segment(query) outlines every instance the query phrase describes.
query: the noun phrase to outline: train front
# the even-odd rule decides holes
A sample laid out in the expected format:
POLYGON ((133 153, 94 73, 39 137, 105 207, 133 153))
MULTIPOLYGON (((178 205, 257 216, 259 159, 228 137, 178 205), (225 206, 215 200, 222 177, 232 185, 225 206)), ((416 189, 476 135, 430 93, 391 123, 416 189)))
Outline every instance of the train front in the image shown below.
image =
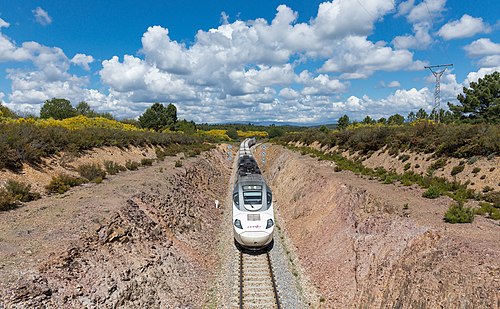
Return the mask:
POLYGON ((272 197, 272 193, 270 189, 266 184, 261 175, 249 175, 240 177, 233 191, 233 223, 234 237, 237 243, 243 247, 249 249, 260 249, 269 245, 273 241, 274 221, 272 197))

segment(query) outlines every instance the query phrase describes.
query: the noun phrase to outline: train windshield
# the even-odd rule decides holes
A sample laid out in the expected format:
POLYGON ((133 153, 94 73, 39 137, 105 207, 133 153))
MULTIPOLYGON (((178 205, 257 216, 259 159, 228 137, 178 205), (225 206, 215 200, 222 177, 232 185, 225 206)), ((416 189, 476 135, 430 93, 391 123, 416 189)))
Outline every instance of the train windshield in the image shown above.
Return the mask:
POLYGON ((246 204, 256 204, 261 205, 262 203, 262 191, 245 191, 243 192, 244 202, 246 204))

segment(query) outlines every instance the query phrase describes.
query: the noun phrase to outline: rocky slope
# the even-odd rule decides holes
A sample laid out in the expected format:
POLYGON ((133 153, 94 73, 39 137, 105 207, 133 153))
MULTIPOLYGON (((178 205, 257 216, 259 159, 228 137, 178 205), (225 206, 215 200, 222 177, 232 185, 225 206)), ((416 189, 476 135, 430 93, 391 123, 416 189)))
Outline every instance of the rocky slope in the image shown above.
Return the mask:
POLYGON ((314 303, 323 308, 498 308, 500 299, 500 227, 495 221, 478 216, 472 224, 452 225, 443 222, 442 218, 451 201, 444 197, 432 201, 421 197, 422 191, 415 187, 400 187, 358 177, 349 172, 334 172, 334 163, 319 160, 288 151, 276 145, 266 148, 267 165, 264 170, 273 189, 280 226, 288 237, 299 264, 317 289, 321 298, 314 303))
POLYGON ((229 180, 230 166, 221 151, 213 150, 198 157, 184 160, 184 167, 174 168, 175 158, 171 158, 154 166, 112 176, 102 184, 78 187, 63 195, 49 197, 30 203, 22 208, 0 214, 0 307, 15 308, 37 307, 112 308, 122 306, 130 308, 199 308, 205 303, 218 262, 218 257, 215 252, 222 212, 214 206, 215 199, 223 200, 229 180))

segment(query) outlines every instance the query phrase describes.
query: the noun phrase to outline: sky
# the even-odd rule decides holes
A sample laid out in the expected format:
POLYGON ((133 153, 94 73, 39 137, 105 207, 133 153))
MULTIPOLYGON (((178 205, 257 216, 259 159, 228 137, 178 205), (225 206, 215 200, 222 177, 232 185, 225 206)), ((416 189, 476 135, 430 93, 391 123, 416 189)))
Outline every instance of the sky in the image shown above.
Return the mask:
POLYGON ((405 116, 422 108, 430 112, 434 105, 435 76, 423 66, 451 64, 441 76, 441 108, 447 108, 446 102, 457 103, 456 96, 471 82, 500 69, 500 25, 497 0, 362 0, 306 1, 242 0, 194 1, 66 0, 0 0, 0 103, 23 115, 38 114, 45 100, 55 97, 69 99, 74 106, 84 100, 97 112, 110 112, 118 118, 136 118, 155 102, 172 103, 177 107, 179 117, 199 123, 260 122, 311 124, 335 123, 344 113, 354 120, 362 120, 366 115, 376 119, 398 113, 405 116))

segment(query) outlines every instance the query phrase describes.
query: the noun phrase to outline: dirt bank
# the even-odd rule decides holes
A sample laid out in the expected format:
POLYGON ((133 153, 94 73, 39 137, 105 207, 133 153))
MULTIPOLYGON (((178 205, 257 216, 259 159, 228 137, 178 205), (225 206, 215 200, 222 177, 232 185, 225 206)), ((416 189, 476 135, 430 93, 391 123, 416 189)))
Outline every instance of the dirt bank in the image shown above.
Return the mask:
POLYGON ((293 244, 298 263, 319 291, 322 298, 316 302, 326 308, 498 308, 500 300, 500 227, 497 222, 477 216, 473 224, 452 225, 443 222, 442 218, 451 201, 445 196, 432 201, 421 197, 422 189, 383 184, 356 176, 349 172, 334 172, 334 163, 303 156, 273 145, 267 148, 265 174, 273 188, 280 225, 293 244))
POLYGON ((206 300, 206 296, 211 286, 218 258, 215 252, 222 212, 214 207, 214 199, 224 200, 230 173, 230 165, 221 151, 213 150, 198 157, 183 160, 183 167, 175 168, 173 163, 177 158, 169 158, 151 167, 111 176, 100 185, 91 184, 73 189, 66 194, 44 198, 12 211, 0 213, 0 307, 12 308, 41 307, 67 308, 71 307, 106 308, 125 306, 129 308, 200 308, 206 300))

